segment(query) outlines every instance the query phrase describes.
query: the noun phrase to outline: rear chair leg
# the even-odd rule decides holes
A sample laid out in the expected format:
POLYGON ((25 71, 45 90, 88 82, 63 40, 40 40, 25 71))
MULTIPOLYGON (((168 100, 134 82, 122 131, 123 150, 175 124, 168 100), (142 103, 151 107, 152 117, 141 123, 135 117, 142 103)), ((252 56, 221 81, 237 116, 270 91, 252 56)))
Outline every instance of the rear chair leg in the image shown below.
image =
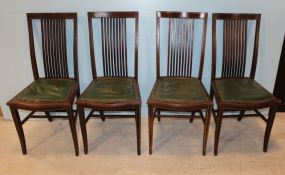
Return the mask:
POLYGON ((27 153, 25 138, 22 126, 21 120, 19 114, 18 109, 17 109, 13 107, 9 106, 11 111, 14 123, 17 131, 21 146, 22 150, 22 152, 25 156, 27 153))
POLYGON ((215 132, 214 147, 214 155, 216 156, 218 152, 218 147, 220 134, 222 122, 223 116, 223 108, 221 107, 219 108, 218 109, 218 114, 216 124, 215 132))
POLYGON ((148 107, 148 121, 149 137, 149 152, 150 156, 152 154, 153 138, 153 108, 150 104, 148 107))
MULTIPOLYGON (((157 118, 159 123, 161 121, 161 117, 159 116, 157 118)), ((158 110, 157 113, 159 115, 162 113, 158 110)))
POLYGON ((270 107, 269 112, 268 120, 267 123, 264 137, 263 152, 267 152, 268 144, 271 132, 275 117, 277 109, 277 105, 270 107))
POLYGON ((75 152, 75 155, 78 156, 79 154, 78 141, 77 137, 76 126, 75 119, 73 114, 72 107, 70 107, 66 109, 68 117, 70 127, 73 140, 75 152))
POLYGON ((202 153, 204 157, 206 154, 207 145, 208 135, 210 122, 211 116, 211 106, 209 106, 209 108, 208 106, 206 110, 205 121, 204 129, 203 140, 203 148, 202 153))
POLYGON ((237 120, 240 121, 241 121, 245 112, 244 110, 239 112, 241 113, 240 114, 237 120))
POLYGON ((104 121, 105 121, 104 112, 105 111, 100 111, 101 120, 104 121))
MULTIPOLYGON (((195 118, 190 118, 189 122, 192 123, 194 119, 195 118)), ((195 113, 197 112, 191 112, 191 116, 195 116, 195 113)))
POLYGON ((52 123, 53 119, 50 114, 49 112, 45 112, 47 118, 50 123, 51 121, 52 123))
POLYGON ((81 130, 83 142, 84 149, 84 153, 87 154, 88 154, 88 140, 87 136, 86 123, 84 111, 84 108, 82 107, 78 107, 78 111, 80 123, 81 130))
POLYGON ((135 115, 136 125, 137 143, 137 155, 140 155, 141 153, 141 110, 140 106, 136 108, 136 113, 135 111, 136 115, 135 113, 136 117, 135 115))

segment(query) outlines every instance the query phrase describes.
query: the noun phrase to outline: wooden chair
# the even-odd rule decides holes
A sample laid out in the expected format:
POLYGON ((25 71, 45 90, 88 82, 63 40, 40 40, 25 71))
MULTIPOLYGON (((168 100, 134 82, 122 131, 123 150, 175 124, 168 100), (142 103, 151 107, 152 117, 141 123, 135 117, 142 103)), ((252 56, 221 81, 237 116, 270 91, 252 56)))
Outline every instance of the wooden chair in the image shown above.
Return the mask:
POLYGON ((260 22, 261 14, 228 14, 214 13, 212 20, 212 43, 213 47, 212 54, 212 84, 211 97, 215 96, 218 108, 217 110, 213 110, 216 126, 215 130, 214 153, 217 156, 220 131, 221 131, 222 119, 226 117, 237 117, 239 121, 244 117, 249 116, 259 116, 267 123, 264 138, 263 152, 267 152, 268 143, 278 104, 281 102, 254 80, 256 68, 258 53, 260 22), (222 44, 222 58, 221 75, 217 75, 216 70, 218 66, 217 63, 218 41, 217 34, 221 32, 222 44), (253 44, 253 53, 251 62, 247 58, 247 54, 249 42, 248 36, 253 33, 254 40, 252 46, 253 44), (268 119, 257 109, 266 108, 270 107, 268 119), (219 28, 223 31, 218 33, 218 21, 224 26, 219 28), (248 64, 250 68, 250 74, 246 76, 246 68, 248 64), (253 23, 255 23, 255 29, 248 26, 253 23), (253 114, 245 113, 245 111, 253 111, 253 114), (230 112, 232 114, 224 115, 225 112, 230 112), (240 112, 236 115, 232 112, 240 112), (253 29, 252 33, 250 29, 253 29))
POLYGON ((149 154, 152 154, 153 136, 153 121, 156 116, 160 121, 160 117, 186 118, 190 118, 190 122, 192 122, 194 118, 202 118, 204 126, 203 145, 202 154, 206 155, 206 149, 212 103, 210 98, 201 81, 203 70, 207 22, 207 13, 175 12, 157 12, 156 15, 157 26, 156 31, 156 59, 157 79, 147 102, 148 107, 149 147, 149 154), (161 30, 161 19, 168 20, 168 35, 167 76, 160 76, 160 50, 161 44, 160 40, 161 30), (202 21, 202 28, 201 32, 202 38, 201 44, 200 57, 194 56, 193 57, 194 39, 194 25, 195 21, 202 21), (198 61, 199 66, 197 66, 199 70, 197 77, 194 77, 192 70, 194 64, 192 64, 195 57, 198 61), (176 112, 180 111, 181 112, 190 113, 185 115, 171 115, 164 113, 169 111, 176 112), (203 115, 202 110, 206 110, 205 116, 203 115))
POLYGON ((76 95, 79 95, 78 73, 77 62, 77 13, 28 13, 27 18, 29 33, 29 40, 31 60, 32 68, 34 77, 34 81, 7 103, 10 108, 15 126, 21 143, 23 155, 27 153, 25 138, 22 125, 30 118, 47 118, 51 122, 53 118, 64 117, 68 117, 70 127, 74 144, 75 154, 78 155, 78 145, 75 122, 76 119, 73 112, 72 106, 76 95), (44 75, 40 77, 37 65, 34 36, 35 24, 33 27, 34 21, 40 21, 41 35, 42 49, 43 59, 44 75), (67 39, 66 35, 67 27, 66 20, 72 20, 73 24, 71 28, 73 29, 73 52, 74 78, 70 77, 68 68, 67 45, 67 39), (32 111, 25 119, 21 120, 18 111, 20 109, 32 111), (67 112, 67 116, 51 115, 51 112, 67 112), (44 112, 46 115, 36 115, 35 112, 44 112))
POLYGON ((137 139, 137 154, 140 155, 141 133, 141 104, 138 80, 138 12, 88 12, 88 13, 90 48, 91 62, 93 80, 85 90, 77 101, 77 103, 79 114, 85 154, 88 154, 88 146, 86 124, 91 117, 100 117, 104 122, 106 118, 135 118, 137 139), (101 33, 102 41, 102 50, 103 72, 103 76, 97 76, 96 70, 94 46, 94 40, 95 32, 101 33), (128 59, 127 55, 128 51, 127 39, 127 35, 134 38, 134 77, 129 76, 128 69, 128 59), (134 20, 134 25, 135 31, 133 36, 131 32, 127 32, 128 26, 134 26, 126 22, 129 20, 134 20), (93 18, 95 20, 99 20, 99 25, 102 32, 98 32, 101 30, 95 30, 93 18), (84 108, 90 108, 91 111, 85 119, 84 108), (122 114, 122 110, 127 113, 122 114), (110 111, 114 112, 110 115, 110 111))

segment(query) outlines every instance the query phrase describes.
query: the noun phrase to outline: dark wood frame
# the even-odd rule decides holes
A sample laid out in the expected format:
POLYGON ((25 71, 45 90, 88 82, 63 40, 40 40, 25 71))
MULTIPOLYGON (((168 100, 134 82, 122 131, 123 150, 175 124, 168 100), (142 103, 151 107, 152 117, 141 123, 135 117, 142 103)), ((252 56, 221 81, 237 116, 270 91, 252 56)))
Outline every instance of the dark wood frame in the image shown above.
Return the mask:
MULTIPOLYGON (((111 103, 98 103, 90 101, 84 101, 79 98, 76 103, 78 108, 84 147, 84 153, 87 154, 88 152, 88 142, 87 137, 86 124, 91 117, 98 118, 98 117, 105 121, 105 118, 135 118, 136 123, 137 145, 137 154, 140 155, 141 141, 141 104, 139 87, 138 80, 138 34, 139 16, 138 12, 131 11, 127 12, 88 12, 89 35, 90 47, 91 62, 93 81, 102 77, 97 77, 96 68, 95 58, 94 43, 93 29, 92 20, 94 18, 100 18, 102 23, 102 19, 107 18, 135 19, 135 34, 134 63, 134 77, 130 77, 127 72, 114 73, 116 68, 113 68, 113 70, 108 72, 108 69, 104 70, 104 77, 112 79, 127 78, 134 79, 135 93, 139 100, 133 100, 121 102, 111 103), (111 111, 118 112, 123 111, 134 112, 134 115, 122 115, 124 114, 116 115, 107 115, 103 113, 107 111, 111 111), (84 108, 92 109, 85 119, 84 108), (94 114, 95 111, 99 111, 99 115, 94 114)), ((102 65, 106 68, 108 62, 105 60, 107 62, 102 65)), ((121 71, 124 65, 120 65, 121 71)), ((108 52, 112 52, 112 50, 107 50, 108 52)), ((106 56, 105 59, 110 59, 106 56)), ((116 54, 115 52, 111 54, 116 54)))
MULTIPOLYGON (((270 135, 276 112, 277 107, 280 102, 275 96, 274 99, 269 101, 241 103, 230 103, 222 101, 216 85, 215 80, 230 78, 243 79, 254 79, 255 75, 258 56, 259 35, 260 27, 260 22, 261 14, 252 14, 230 13, 214 13, 212 19, 212 44, 213 48, 212 51, 212 76, 211 78, 212 82, 211 91, 210 95, 213 100, 214 95, 219 109, 215 110, 213 107, 213 114, 215 121, 216 128, 215 129, 214 151, 214 155, 217 155, 218 151, 219 138, 221 129, 222 121, 223 118, 234 117, 238 118, 238 121, 241 121, 242 117, 246 117, 259 116, 267 123, 265 132, 264 139, 263 151, 266 152, 270 135), (244 72, 238 75, 230 76, 232 75, 227 75, 220 77, 221 78, 216 77, 216 59, 217 55, 216 52, 217 48, 216 39, 216 20, 255 20, 256 22, 255 34, 253 54, 252 62, 250 72, 250 76, 246 78, 244 72), (258 109, 268 108, 266 107, 270 107, 268 120, 258 109), (228 114, 230 115, 224 115, 224 112, 233 112, 235 111, 240 111, 239 115, 228 114), (253 111, 253 114, 245 114, 245 111, 253 111)), ((237 69, 241 69, 245 65, 240 65, 237 69)), ((242 40, 240 37, 237 39, 242 40)), ((246 49, 244 52, 246 53, 246 49)), ((225 69, 222 70, 225 71, 225 69)))
MULTIPOLYGON (((55 118, 68 118, 72 136, 75 150, 75 155, 78 156, 79 154, 78 143, 76 129, 76 111, 73 110, 72 106, 76 95, 78 98, 79 92, 78 76, 77 43, 77 13, 27 13, 27 19, 29 35, 29 42, 31 61, 34 79, 34 80, 43 79, 45 78, 39 77, 34 44, 34 36, 32 22, 34 20, 41 20, 41 22, 46 19, 60 19, 64 20, 69 19, 73 20, 73 54, 74 74, 74 78, 70 78, 67 71, 67 75, 60 75, 61 73, 57 72, 53 74, 49 72, 50 70, 45 69, 46 76, 45 79, 70 79, 75 80, 71 88, 68 93, 68 97, 66 100, 57 102, 37 102, 37 103, 21 101, 17 100, 14 96, 7 104, 10 108, 15 126, 19 137, 22 149, 23 154, 27 153, 25 138, 22 125, 29 119, 32 118, 47 118, 51 122, 55 118), (21 120, 18 111, 19 109, 31 111, 28 116, 21 120), (66 112, 67 116, 54 115, 50 115, 50 112, 66 112), (46 115, 36 115, 35 112, 44 112, 46 115), (50 77, 47 77, 47 74, 50 74, 50 77)), ((47 28, 47 30, 52 30, 53 28, 50 24, 47 28)), ((43 52, 48 52, 46 48, 43 48, 43 52)), ((64 39, 65 33, 61 33, 61 35, 64 39)), ((53 57, 56 55, 51 55, 49 56, 53 57)), ((57 21, 56 24, 53 25, 58 25, 57 21)), ((66 46, 66 43, 62 45, 66 46)), ((63 25, 65 26, 65 21, 63 25)), ((51 67, 55 65, 50 65, 51 67)), ((62 31, 66 29, 64 28, 62 31)))
MULTIPOLYGON (((207 142, 211 111, 212 103, 210 96, 208 96, 208 100, 206 102, 198 103, 177 103, 176 101, 170 102, 165 102, 157 101, 152 99, 148 99, 148 116, 149 138, 149 154, 152 154, 153 138, 153 126, 154 118, 157 117, 159 122, 161 117, 168 118, 188 118, 192 123, 194 118, 202 118, 204 126, 203 143, 203 147, 202 154, 205 155, 206 153, 207 142), (191 115, 163 115, 160 113, 164 111, 171 111, 175 112, 179 111, 184 112, 191 112, 191 115), (202 109, 206 109, 206 115, 203 114, 202 109), (200 115, 195 115, 197 113, 200 115)), ((156 75, 157 79, 165 78, 160 75, 160 18, 168 18, 201 19, 203 20, 203 27, 202 42, 200 63, 199 70, 198 78, 201 82, 202 77, 204 60, 206 36, 207 22, 208 13, 192 12, 168 12, 162 11, 156 13, 156 68, 157 72, 156 75)), ((178 79, 182 77, 186 77, 191 78, 192 76, 190 72, 190 76, 180 76, 174 75, 171 76, 167 75, 166 77, 172 77, 178 79)), ((150 97, 152 95, 157 87, 157 81, 156 82, 153 88, 150 97)), ((201 83, 206 93, 207 92, 202 83, 201 83)), ((178 67, 177 69, 182 69, 182 67, 178 67)), ((170 43, 168 40, 168 47, 170 43)), ((168 62, 168 67, 170 66, 168 62)))

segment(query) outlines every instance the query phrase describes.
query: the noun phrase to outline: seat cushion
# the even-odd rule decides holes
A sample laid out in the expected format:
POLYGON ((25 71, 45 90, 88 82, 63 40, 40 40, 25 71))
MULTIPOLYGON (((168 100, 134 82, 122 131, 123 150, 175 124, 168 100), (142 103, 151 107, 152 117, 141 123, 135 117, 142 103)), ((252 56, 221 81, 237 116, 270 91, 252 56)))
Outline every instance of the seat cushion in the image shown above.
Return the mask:
POLYGON ((92 101, 102 103, 113 103, 139 99, 135 89, 135 80, 132 78, 95 78, 90 84, 83 93, 80 98, 80 101, 92 101))
POLYGON ((251 79, 222 79, 220 80, 215 80, 216 89, 218 92, 222 101, 225 102, 236 102, 243 103, 252 102, 265 101, 274 99, 273 95, 265 89, 255 81, 251 79))
POLYGON ((178 102, 185 103, 202 102, 209 101, 208 95, 199 79, 185 78, 162 78, 157 80, 156 84, 152 93, 149 99, 149 103, 153 100, 160 101, 178 102))
POLYGON ((75 82, 75 80, 69 79, 38 79, 33 82, 16 96, 14 99, 19 101, 36 102, 56 102, 63 101, 67 100, 69 93, 70 90, 72 86, 75 82))

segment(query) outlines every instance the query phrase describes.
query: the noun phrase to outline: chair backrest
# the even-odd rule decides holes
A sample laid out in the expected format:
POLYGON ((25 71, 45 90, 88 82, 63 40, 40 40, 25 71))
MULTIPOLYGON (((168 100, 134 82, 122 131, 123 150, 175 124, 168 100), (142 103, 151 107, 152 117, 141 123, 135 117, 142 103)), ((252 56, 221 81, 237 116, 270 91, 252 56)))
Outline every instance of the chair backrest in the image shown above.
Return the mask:
POLYGON ((168 42, 167 55, 167 77, 193 77, 192 73, 193 65, 193 58, 196 56, 193 56, 194 49, 194 37, 199 34, 194 34, 194 25, 196 20, 202 20, 202 32, 200 32, 202 38, 201 43, 201 52, 199 60, 199 68, 197 78, 201 79, 203 71, 204 58, 207 23, 208 14, 200 12, 172 12, 158 11, 156 14, 156 60, 157 78, 159 78, 161 73, 160 71, 161 51, 160 53, 161 45, 161 35, 162 31, 161 24, 161 20, 164 19, 168 20, 168 34, 167 38, 168 42))
POLYGON ((45 73, 45 78, 69 78, 68 64, 67 51, 67 40, 66 35, 67 27, 66 20, 73 20, 73 42, 73 60, 74 74, 74 78, 78 80, 78 74, 77 51, 77 13, 27 13, 27 18, 29 34, 30 51, 33 73, 35 80, 39 78, 39 74, 37 64, 36 54, 35 50, 34 31, 33 21, 38 20, 40 21, 42 49, 43 65, 45 73))
POLYGON ((258 52, 260 22, 261 14, 243 14, 221 13, 214 13, 212 19, 212 60, 212 79, 217 77, 216 73, 217 65, 217 56, 218 52, 217 35, 220 31, 217 31, 217 22, 221 20, 223 27, 219 27, 222 33, 222 55, 221 78, 243 78, 247 76, 246 74, 245 76, 247 61, 250 68, 250 73, 249 77, 254 79, 255 75, 257 62, 258 52), (248 36, 249 33, 254 36, 253 43, 253 52, 252 57, 253 58, 247 59, 247 54, 250 42, 248 36), (253 29, 248 27, 250 22, 256 23, 253 29), (249 31, 250 28, 253 31, 249 31))
POLYGON ((139 16, 138 12, 133 12, 129 11, 127 12, 88 12, 89 37, 90 45, 90 54, 93 78, 97 77, 95 58, 94 38, 95 32, 101 32, 102 44, 101 42, 102 51, 103 73, 105 77, 129 77, 128 68, 128 46, 127 41, 128 37, 132 37, 134 40, 134 78, 138 78, 138 20, 139 16), (133 26, 134 28, 134 33, 128 32, 128 20, 134 20, 133 26), (96 19, 100 21, 100 29, 95 30, 95 27, 93 27, 93 19, 96 19))

